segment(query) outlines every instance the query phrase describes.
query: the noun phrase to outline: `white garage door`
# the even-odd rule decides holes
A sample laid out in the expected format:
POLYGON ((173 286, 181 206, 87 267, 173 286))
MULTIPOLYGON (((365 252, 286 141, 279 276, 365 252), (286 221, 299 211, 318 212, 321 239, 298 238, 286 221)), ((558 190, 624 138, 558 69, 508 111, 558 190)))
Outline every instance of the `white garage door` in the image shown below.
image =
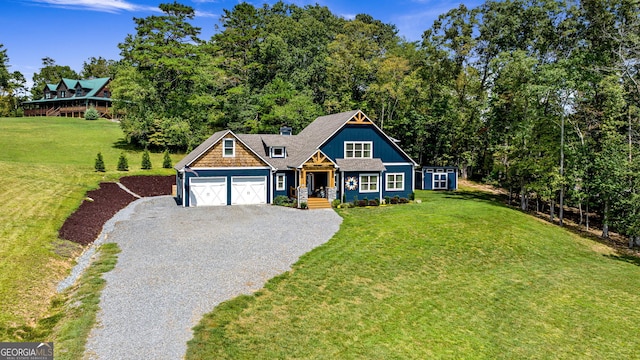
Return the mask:
POLYGON ((221 177, 217 178, 190 178, 190 206, 208 206, 227 205, 227 185, 225 177, 221 177))
POLYGON ((231 202, 233 205, 254 204, 266 204, 266 177, 232 177, 231 202))

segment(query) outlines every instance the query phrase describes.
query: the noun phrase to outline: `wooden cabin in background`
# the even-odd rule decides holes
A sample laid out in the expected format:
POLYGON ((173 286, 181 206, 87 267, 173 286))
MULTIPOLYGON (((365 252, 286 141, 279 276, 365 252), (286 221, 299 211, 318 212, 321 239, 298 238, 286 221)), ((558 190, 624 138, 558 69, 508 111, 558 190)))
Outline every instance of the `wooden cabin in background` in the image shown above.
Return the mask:
POLYGON ((112 118, 111 108, 112 104, 111 93, 109 87, 111 78, 100 78, 83 80, 63 78, 58 84, 46 84, 42 90, 42 98, 35 100, 23 102, 24 116, 50 116, 73 117, 84 117, 86 110, 92 107, 96 109, 102 117, 112 118))

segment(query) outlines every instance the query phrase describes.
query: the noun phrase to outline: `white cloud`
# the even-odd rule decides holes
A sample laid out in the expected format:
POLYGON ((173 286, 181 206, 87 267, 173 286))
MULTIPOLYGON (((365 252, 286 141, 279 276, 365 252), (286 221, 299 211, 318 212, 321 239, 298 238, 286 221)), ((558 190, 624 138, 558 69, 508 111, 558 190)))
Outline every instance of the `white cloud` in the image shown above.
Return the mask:
POLYGON ((205 11, 195 10, 195 13, 196 17, 209 18, 217 18, 218 16, 217 14, 205 11))
POLYGON ((69 9, 88 10, 113 13, 123 11, 139 11, 143 10, 146 11, 150 10, 154 11, 158 11, 158 8, 139 5, 123 0, 112 0, 108 1, 100 0, 33 0, 33 2, 50 5, 51 6, 65 8, 69 9))

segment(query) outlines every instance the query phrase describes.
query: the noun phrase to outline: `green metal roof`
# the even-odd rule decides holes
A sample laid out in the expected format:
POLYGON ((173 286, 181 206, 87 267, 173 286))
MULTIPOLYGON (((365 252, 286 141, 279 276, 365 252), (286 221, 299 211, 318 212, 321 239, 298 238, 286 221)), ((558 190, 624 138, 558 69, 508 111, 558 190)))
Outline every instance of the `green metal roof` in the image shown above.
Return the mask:
POLYGON ((76 84, 77 84, 78 80, 72 79, 68 79, 64 78, 60 81, 63 83, 70 89, 74 89, 76 84))
MULTIPOLYGON (((111 101, 111 98, 98 96, 98 92, 110 81, 110 78, 100 78, 83 80, 73 79, 68 79, 64 78, 60 80, 70 89, 75 89, 77 84, 79 83, 83 90, 83 96, 75 96, 62 98, 56 97, 48 99, 43 98, 35 100, 22 102, 25 103, 42 103, 60 101, 65 101, 82 99, 111 101)), ((57 87, 60 83, 56 84, 47 84, 48 91, 56 91, 57 87)))

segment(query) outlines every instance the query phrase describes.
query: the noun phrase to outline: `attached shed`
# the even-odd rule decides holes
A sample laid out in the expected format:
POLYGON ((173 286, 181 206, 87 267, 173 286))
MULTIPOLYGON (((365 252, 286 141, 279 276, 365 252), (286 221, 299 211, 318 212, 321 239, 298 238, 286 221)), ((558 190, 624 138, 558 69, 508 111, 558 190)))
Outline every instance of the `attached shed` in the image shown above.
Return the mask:
POLYGON ((450 191, 458 189, 458 168, 454 166, 443 167, 424 166, 421 171, 422 179, 422 188, 425 190, 448 190, 450 191))

